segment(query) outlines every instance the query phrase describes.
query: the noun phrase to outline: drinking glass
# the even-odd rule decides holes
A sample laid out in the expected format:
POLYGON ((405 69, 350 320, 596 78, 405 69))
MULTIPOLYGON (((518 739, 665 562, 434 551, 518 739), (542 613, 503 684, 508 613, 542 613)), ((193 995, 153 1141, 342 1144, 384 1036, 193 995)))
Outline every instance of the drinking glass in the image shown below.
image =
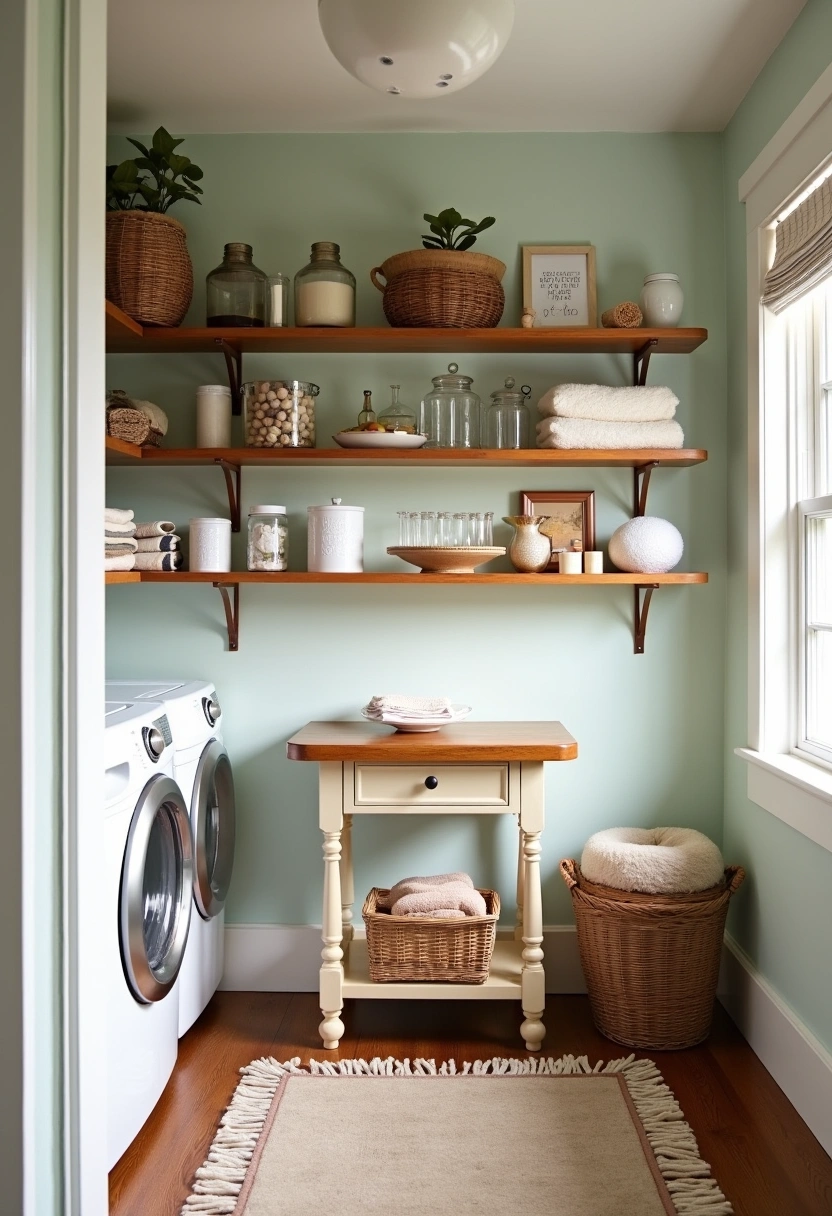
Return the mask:
POLYGON ((439 512, 437 516, 437 545, 447 547, 452 545, 452 518, 450 512, 439 512))
POLYGON ((467 545, 467 514, 462 512, 453 513, 452 524, 451 545, 457 547, 463 547, 467 545))
POLYGON ((420 543, 424 546, 432 547, 436 545, 436 512, 432 511, 423 511, 420 513, 421 525, 421 536, 420 543))
POLYGON ((417 546, 421 543, 420 512, 410 512, 408 517, 409 523, 409 534, 408 545, 413 546, 417 546))
POLYGON ((485 546, 485 514, 482 512, 477 512, 475 518, 475 531, 474 544, 477 546, 485 546))
POLYGON ((397 514, 399 529, 399 546, 407 546, 409 542, 408 512, 404 511, 398 511, 397 514))
POLYGON ((484 515, 484 531, 483 544, 486 546, 493 546, 493 524, 494 512, 486 512, 484 515))

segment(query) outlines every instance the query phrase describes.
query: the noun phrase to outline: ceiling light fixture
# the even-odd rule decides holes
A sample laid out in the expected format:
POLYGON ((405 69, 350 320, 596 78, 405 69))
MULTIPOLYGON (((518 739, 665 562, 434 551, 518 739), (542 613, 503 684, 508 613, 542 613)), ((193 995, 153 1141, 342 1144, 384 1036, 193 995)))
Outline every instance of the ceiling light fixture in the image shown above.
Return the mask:
POLYGON ((461 90, 485 73, 501 54, 511 34, 515 7, 513 0, 337 0, 318 0, 319 21, 326 41, 334 56, 353 77, 377 91, 414 98, 434 97, 461 90))

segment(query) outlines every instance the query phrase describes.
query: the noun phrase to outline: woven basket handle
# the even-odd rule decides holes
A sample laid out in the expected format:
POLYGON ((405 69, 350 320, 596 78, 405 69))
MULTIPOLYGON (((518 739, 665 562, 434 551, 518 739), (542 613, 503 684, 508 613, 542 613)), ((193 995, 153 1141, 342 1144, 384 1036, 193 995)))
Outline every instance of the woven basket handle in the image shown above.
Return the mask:
POLYGON ((727 888, 729 895, 735 894, 744 881, 746 876, 743 867, 739 866, 730 866, 725 868, 725 873, 727 888))
POLYGON ((380 292, 384 293, 387 285, 386 282, 379 281, 378 276, 383 273, 381 267, 373 267, 370 272, 370 277, 373 284, 380 292))
POLYGON ((574 860, 568 859, 563 859, 560 864, 560 870, 567 887, 571 890, 578 885, 577 870, 577 864, 574 860))

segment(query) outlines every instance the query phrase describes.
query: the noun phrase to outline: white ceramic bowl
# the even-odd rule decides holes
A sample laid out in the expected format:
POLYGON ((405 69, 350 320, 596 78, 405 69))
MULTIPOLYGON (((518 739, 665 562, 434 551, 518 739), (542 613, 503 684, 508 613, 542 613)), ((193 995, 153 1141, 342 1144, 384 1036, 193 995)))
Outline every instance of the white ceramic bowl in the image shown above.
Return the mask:
POLYGON ((377 432, 342 431, 333 436, 334 441, 343 448, 374 448, 417 449, 422 447, 427 441, 427 436, 403 431, 377 432))

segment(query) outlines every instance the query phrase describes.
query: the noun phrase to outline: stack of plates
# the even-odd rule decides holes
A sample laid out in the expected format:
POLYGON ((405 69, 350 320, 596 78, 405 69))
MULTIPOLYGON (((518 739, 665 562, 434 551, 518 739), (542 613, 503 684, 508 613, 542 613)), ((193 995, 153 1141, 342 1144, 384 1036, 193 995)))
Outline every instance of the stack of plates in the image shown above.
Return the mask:
POLYGON ((472 707, 454 703, 451 707, 451 717, 444 716, 438 719, 422 718, 417 720, 387 713, 382 716, 369 712, 369 707, 365 706, 361 711, 363 717, 368 720, 377 722, 394 727, 399 731, 415 733, 427 733, 434 732, 447 725, 464 720, 471 712, 472 707))

